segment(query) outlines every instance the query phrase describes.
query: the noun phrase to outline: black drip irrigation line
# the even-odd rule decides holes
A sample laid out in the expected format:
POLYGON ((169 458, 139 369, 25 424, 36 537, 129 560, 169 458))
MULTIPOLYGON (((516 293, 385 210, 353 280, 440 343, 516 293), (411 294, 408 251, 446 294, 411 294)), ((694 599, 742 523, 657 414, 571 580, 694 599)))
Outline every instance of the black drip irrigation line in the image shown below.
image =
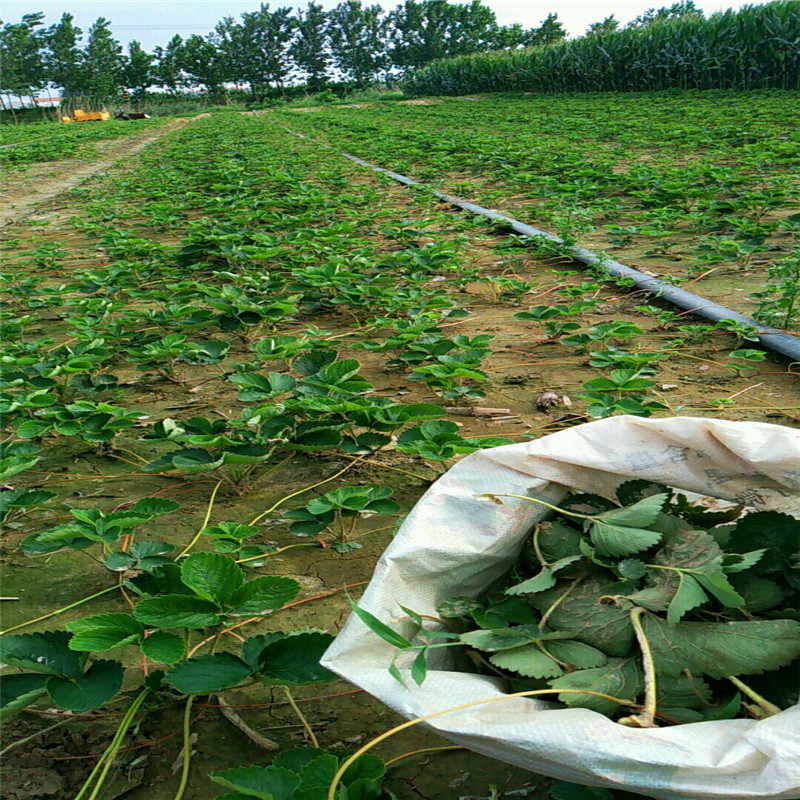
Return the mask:
MULTIPOLYGON (((800 338, 777 329, 765 326, 753 319, 705 298, 644 274, 635 269, 580 247, 571 247, 564 253, 574 260, 586 266, 596 267, 614 277, 630 278, 638 288, 683 309, 712 321, 732 320, 758 328, 756 335, 760 346, 787 357, 794 363, 800 363, 800 338)), ((543 238, 558 244, 564 243, 560 237, 528 225, 501 213, 460 199, 437 190, 429 185, 371 163, 351 154, 341 151, 340 155, 359 165, 386 176, 402 184, 426 189, 435 197, 463 210, 493 220, 500 221, 515 232, 523 236, 543 238)), ((338 153, 333 147, 285 127, 289 133, 338 153)))

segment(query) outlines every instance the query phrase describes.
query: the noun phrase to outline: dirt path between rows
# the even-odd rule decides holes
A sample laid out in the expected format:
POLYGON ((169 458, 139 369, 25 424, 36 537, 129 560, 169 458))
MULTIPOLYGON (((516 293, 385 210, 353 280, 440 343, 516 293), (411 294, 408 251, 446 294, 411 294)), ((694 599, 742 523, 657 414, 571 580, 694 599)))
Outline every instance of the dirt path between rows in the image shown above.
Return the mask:
POLYGON ((83 183, 99 173, 103 173, 123 158, 132 156, 150 144, 199 117, 174 120, 140 136, 134 136, 97 142, 96 146, 102 157, 88 161, 83 158, 75 158, 54 162, 41 162, 33 164, 27 169, 11 174, 9 182, 0 188, 0 198, 4 207, 0 219, 0 230, 35 214, 40 204, 54 198, 83 183))

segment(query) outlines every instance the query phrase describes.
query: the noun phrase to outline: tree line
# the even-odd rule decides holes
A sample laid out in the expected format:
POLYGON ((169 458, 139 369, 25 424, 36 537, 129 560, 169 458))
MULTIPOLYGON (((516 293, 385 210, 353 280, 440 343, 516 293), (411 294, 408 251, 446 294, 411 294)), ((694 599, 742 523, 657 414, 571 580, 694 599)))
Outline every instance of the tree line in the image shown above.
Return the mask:
POLYGON ((320 91, 331 80, 348 82, 360 88, 444 57, 483 51, 544 45, 563 40, 567 36, 556 14, 549 14, 539 27, 499 26, 494 12, 478 0, 462 5, 440 0, 406 0, 387 13, 378 5, 367 5, 358 0, 345 0, 327 13, 319 3, 311 2, 304 8, 272 7, 264 2, 257 11, 224 17, 207 36, 173 36, 165 46, 146 51, 138 40, 130 41, 126 51, 113 34, 110 21, 101 16, 89 29, 84 42, 82 30, 75 25, 73 15, 65 12, 58 23, 45 28, 43 12, 26 14, 19 23, 4 23, 0 29, 0 55, 3 65, 0 89, 21 96, 32 96, 45 86, 59 86, 67 97, 84 95, 108 100, 125 91, 136 97, 155 86, 172 93, 195 88, 213 95, 230 85, 249 89, 257 99, 293 83, 305 83, 311 91, 320 91))

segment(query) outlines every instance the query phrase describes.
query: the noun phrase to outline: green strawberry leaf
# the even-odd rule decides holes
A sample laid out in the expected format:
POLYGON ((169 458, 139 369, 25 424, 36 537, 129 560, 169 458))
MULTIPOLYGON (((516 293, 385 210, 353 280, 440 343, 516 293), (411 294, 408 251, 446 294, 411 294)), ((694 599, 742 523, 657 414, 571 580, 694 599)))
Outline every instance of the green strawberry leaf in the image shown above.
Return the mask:
POLYGON ((181 636, 164 631, 157 630, 151 632, 140 644, 143 654, 154 661, 164 664, 172 664, 184 657, 185 653, 185 642, 181 636))
POLYGON ((50 675, 63 676, 69 678, 77 678, 81 673, 82 658, 68 647, 72 635, 66 631, 57 630, 38 633, 7 636, 0 638, 0 660, 3 664, 50 675))
POLYGON ((744 553, 731 553, 725 554, 722 558, 721 564, 724 571, 729 574, 742 572, 747 570, 756 565, 768 550, 764 548, 744 553))
POLYGON ((214 603, 195 596, 174 594, 150 598, 144 600, 137 604, 133 611, 134 616, 145 625, 161 628, 183 628, 200 629, 217 625, 220 619, 218 606, 214 603))
MULTIPOLYGON (((550 681, 550 686, 556 689, 566 689, 589 690, 634 702, 644 689, 643 675, 636 658, 613 658, 600 668, 581 670, 567 674, 550 681)), ((605 714, 610 714, 621 710, 620 705, 610 700, 585 694, 571 693, 558 694, 560 701, 571 707, 586 707, 605 714)))
POLYGON ((600 602, 602 597, 626 592, 626 587, 609 579, 599 578, 587 578, 572 588, 568 585, 559 585, 545 592, 532 595, 529 602, 542 613, 559 601, 550 614, 548 625, 556 630, 577 632, 571 637, 597 648, 609 655, 622 657, 628 653, 634 637, 633 627, 630 622, 629 612, 613 603, 600 602))
POLYGON ((247 616, 261 614, 279 609, 296 597, 301 587, 298 581, 287 577, 270 575, 255 578, 247 582, 236 591, 231 598, 232 614, 236 616, 247 616))
POLYGON ((272 765, 267 767, 255 766, 234 768, 213 773, 209 775, 212 780, 228 789, 243 793, 247 797, 259 798, 259 800, 291 800, 300 783, 300 777, 289 770, 272 765))
POLYGON ((126 644, 137 642, 141 639, 144 633, 144 627, 140 622, 128 614, 122 613, 107 613, 87 617, 68 623, 66 627, 74 634, 69 643, 70 649, 78 651, 101 652, 107 651, 126 644))
POLYGON ((731 583, 736 591, 744 600, 744 608, 751 613, 757 613, 775 608, 783 602, 785 596, 784 591, 779 584, 774 581, 751 574, 733 574, 730 579, 731 583))
POLYGON ((572 640, 546 641, 543 646, 544 651, 560 662, 568 664, 575 669, 587 669, 601 666, 608 661, 608 657, 600 650, 584 643, 572 640))
POLYGON ((714 596, 724 605, 728 607, 740 607, 745 604, 745 600, 734 588, 730 583, 724 572, 718 569, 706 573, 695 575, 696 579, 705 589, 708 592, 714 596))
POLYGON ((284 685, 297 685, 332 680, 336 675, 320 665, 319 661, 333 640, 333 635, 317 631, 309 631, 290 635, 277 641, 267 644, 261 652, 258 659, 258 673, 263 682, 284 685))
POLYGON ((230 653, 223 652, 193 657, 178 663, 166 672, 164 680, 181 693, 191 695, 208 694, 236 686, 252 674, 252 669, 246 662, 230 653))
POLYGON ((676 676, 660 675, 656 684, 657 701, 658 707, 685 708, 703 709, 712 698, 711 690, 707 683, 701 678, 682 673, 676 676))
POLYGON ((181 578, 183 583, 204 599, 212 602, 221 607, 232 604, 235 595, 244 582, 245 573, 232 559, 221 554, 204 552, 189 555, 181 566, 181 578))
POLYGON ((643 577, 647 572, 646 564, 641 560, 629 558, 623 560, 618 563, 617 568, 622 577, 633 580, 637 580, 643 577))
POLYGON ((95 660, 84 674, 72 679, 54 676, 49 678, 46 685, 48 694, 59 707, 72 711, 87 711, 101 707, 115 696, 121 688, 124 670, 120 662, 104 660, 95 660))
POLYGON ((525 677, 536 678, 550 678, 557 677, 563 674, 563 670, 557 663, 534 644, 527 644, 521 646, 502 650, 489 657, 491 663, 498 667, 515 672, 525 677))
POLYGON ((652 649, 657 671, 674 676, 687 670, 695 675, 705 674, 713 678, 754 674, 777 669, 788 664, 800 655, 800 623, 789 619, 721 623, 683 622, 673 625, 655 616, 647 615, 642 620, 643 628, 652 649))
POLYGON ((27 673, 3 675, 0 685, 0 721, 10 718, 35 702, 46 694, 45 684, 49 678, 46 674, 27 673))
POLYGON ((661 533, 640 528, 635 528, 596 518, 589 530, 589 534, 598 554, 605 556, 625 556, 637 553, 650 548, 659 542, 662 537, 661 533))
POLYGON ((533 577, 521 583, 505 589, 504 593, 510 595, 519 595, 540 592, 548 589, 555 585, 556 581, 555 575, 563 569, 582 559, 582 555, 578 554, 569 556, 562 558, 548 566, 543 567, 540 573, 533 577))
POLYGON ((670 624, 677 624, 687 612, 707 601, 708 597, 696 579, 687 573, 676 573, 678 577, 678 586, 669 604, 667 611, 667 619, 670 624))
POLYGON ((543 632, 535 625, 520 625, 520 626, 496 629, 473 631, 461 634, 459 638, 462 642, 480 650, 492 652, 515 648, 538 641, 571 638, 572 634, 560 631, 552 631, 543 632))
POLYGON ((784 571, 792 568, 791 557, 800 551, 800 520, 790 515, 774 511, 764 511, 746 515, 737 521, 736 527, 730 536, 728 549, 742 554, 751 552, 755 548, 763 548, 766 552, 757 564, 759 574, 784 571))
POLYGON ((652 524, 657 519, 669 497, 669 493, 660 493, 646 497, 631 505, 621 508, 615 508, 593 516, 593 521, 601 521, 607 524, 611 525, 635 528, 645 528, 652 524))

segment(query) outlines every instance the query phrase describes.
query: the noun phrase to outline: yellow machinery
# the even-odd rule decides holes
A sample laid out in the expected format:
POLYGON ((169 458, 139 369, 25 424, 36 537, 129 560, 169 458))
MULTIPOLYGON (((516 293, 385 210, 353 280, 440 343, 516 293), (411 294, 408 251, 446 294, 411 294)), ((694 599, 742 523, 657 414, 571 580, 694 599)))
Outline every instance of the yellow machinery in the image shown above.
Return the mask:
POLYGON ((75 109, 74 112, 73 117, 65 116, 60 119, 64 123, 83 122, 92 121, 106 121, 111 119, 110 113, 106 111, 94 112, 86 112, 81 109, 75 109))

